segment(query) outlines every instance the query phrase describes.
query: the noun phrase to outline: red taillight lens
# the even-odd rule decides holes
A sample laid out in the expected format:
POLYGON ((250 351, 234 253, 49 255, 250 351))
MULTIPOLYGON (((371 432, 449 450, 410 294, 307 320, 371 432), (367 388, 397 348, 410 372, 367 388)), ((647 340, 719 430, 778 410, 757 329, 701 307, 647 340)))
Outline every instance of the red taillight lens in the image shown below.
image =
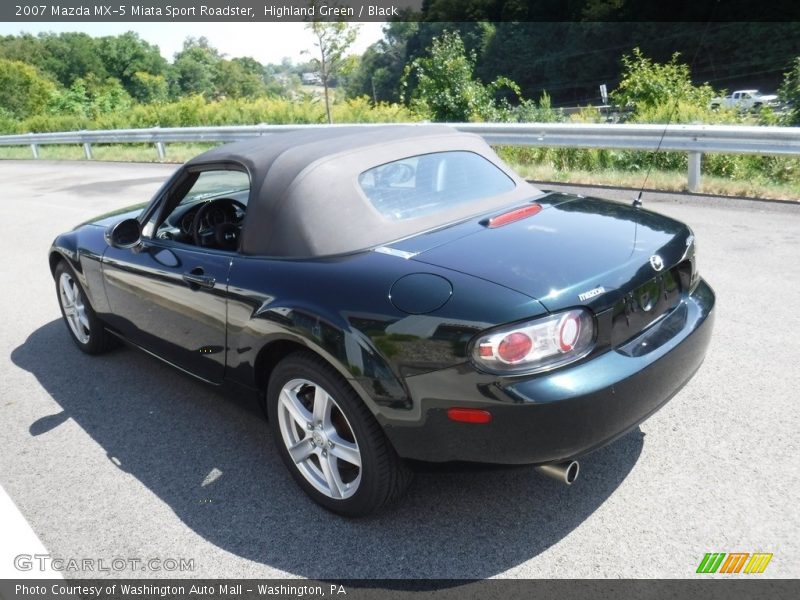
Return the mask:
POLYGON ((498 355, 503 361, 513 364, 523 360, 531 350, 533 343, 530 337, 524 333, 514 332, 504 337, 500 342, 497 349, 498 355))
POLYGON ((488 411, 480 409, 454 408, 447 409, 447 415, 450 420, 458 422, 483 424, 491 422, 493 416, 488 411))
POLYGON ((525 322, 512 324, 486 331, 475 338, 471 343, 471 357, 475 366, 484 371, 500 374, 534 373, 559 367, 581 359, 589 353, 594 345, 595 327, 593 316, 586 308, 575 308, 558 313, 550 314, 525 322))
POLYGON ((494 352, 493 348, 491 344, 483 344, 479 346, 479 353, 481 357, 487 358, 491 358, 494 356, 494 352))
POLYGON ((573 315, 569 315, 564 317, 559 325, 559 333, 558 333, 560 349, 564 352, 570 351, 574 348, 575 344, 579 338, 580 332, 580 321, 578 317, 573 315))

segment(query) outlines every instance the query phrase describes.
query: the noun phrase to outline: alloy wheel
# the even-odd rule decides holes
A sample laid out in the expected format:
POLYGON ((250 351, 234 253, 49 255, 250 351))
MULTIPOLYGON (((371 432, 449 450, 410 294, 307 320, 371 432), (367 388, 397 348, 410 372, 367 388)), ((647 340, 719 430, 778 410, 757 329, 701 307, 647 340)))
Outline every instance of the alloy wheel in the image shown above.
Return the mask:
POLYGON ((90 327, 83 296, 77 284, 69 273, 65 272, 61 274, 59 281, 59 295, 65 318, 70 329, 80 343, 87 344, 90 338, 90 327))
POLYGON ((280 432, 286 448, 300 474, 317 490, 331 499, 346 499, 356 494, 361 480, 362 457, 353 429, 335 399, 322 387, 308 379, 292 379, 282 387, 278 400, 278 415, 280 432))

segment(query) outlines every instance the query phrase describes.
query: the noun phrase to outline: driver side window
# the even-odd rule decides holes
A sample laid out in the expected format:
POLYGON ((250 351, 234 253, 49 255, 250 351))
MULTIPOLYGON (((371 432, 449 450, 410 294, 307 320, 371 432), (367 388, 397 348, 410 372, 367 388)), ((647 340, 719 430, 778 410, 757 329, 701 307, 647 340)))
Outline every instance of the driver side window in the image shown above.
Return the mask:
POLYGON ((236 250, 249 196, 250 186, 249 175, 244 171, 216 169, 192 173, 188 179, 173 192, 173 196, 166 201, 172 208, 155 229, 155 238, 174 240, 178 242, 208 248, 214 248, 224 250, 236 250))

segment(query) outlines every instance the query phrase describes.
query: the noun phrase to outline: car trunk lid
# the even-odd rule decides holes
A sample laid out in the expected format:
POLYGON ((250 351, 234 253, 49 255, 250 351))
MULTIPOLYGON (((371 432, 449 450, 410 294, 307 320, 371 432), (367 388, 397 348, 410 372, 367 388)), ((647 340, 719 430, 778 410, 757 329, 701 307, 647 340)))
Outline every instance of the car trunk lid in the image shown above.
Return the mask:
POLYGON ((550 311, 584 304, 597 311, 611 306, 625 294, 651 281, 662 268, 668 270, 679 262, 686 253, 690 232, 685 225, 656 213, 611 201, 564 194, 551 194, 535 201, 543 205, 538 213, 498 227, 489 227, 489 219, 514 210, 518 206, 459 225, 458 229, 406 241, 401 248, 412 260, 465 273, 499 284, 537 299, 550 311))

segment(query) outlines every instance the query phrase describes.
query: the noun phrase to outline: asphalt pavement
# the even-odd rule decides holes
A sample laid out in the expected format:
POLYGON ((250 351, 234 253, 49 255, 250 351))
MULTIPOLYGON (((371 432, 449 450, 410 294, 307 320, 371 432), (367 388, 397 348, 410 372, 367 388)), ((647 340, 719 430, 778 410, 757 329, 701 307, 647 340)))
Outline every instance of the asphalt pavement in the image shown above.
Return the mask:
MULTIPOLYGON (((689 222, 698 240, 700 270, 718 294, 716 329, 707 359, 693 380, 665 407, 629 435, 581 461, 581 478, 569 488, 537 475, 532 468, 429 467, 421 469, 403 501, 373 518, 346 521, 317 507, 296 487, 275 453, 267 425, 253 407, 183 375, 140 352, 123 348, 101 357, 86 357, 74 347, 61 320, 46 255, 54 235, 97 214, 148 199, 175 166, 78 162, 0 161, 0 274, 3 282, 0 302, 0 483, 36 536, 0 536, 0 542, 16 554, 36 551, 24 540, 37 538, 53 557, 91 559, 95 570, 68 570, 65 577, 367 577, 371 578, 554 577, 692 577, 705 552, 769 552, 775 555, 762 577, 800 577, 800 463, 797 444, 800 427, 800 205, 653 193, 644 194, 645 207, 689 222), (102 571, 119 557, 127 566, 102 571)), ((575 189, 583 193, 631 201, 634 191, 575 189)))

